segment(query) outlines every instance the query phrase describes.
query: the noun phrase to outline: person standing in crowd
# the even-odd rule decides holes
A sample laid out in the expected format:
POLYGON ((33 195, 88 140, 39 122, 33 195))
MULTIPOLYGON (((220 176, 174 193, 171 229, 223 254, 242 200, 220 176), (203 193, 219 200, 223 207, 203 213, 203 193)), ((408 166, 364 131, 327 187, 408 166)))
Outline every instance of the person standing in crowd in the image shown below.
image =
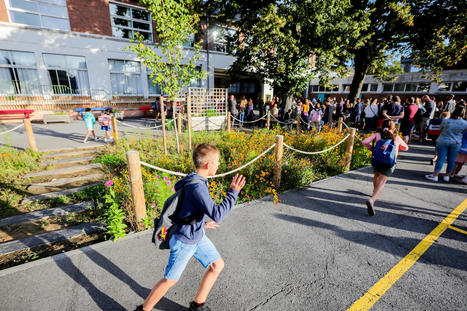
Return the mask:
POLYGON ((428 125, 430 120, 433 119, 435 111, 435 102, 427 95, 422 96, 422 100, 424 103, 425 113, 422 115, 420 125, 419 131, 420 135, 419 139, 420 143, 425 141, 425 129, 428 125))
POLYGON ((463 178, 457 175, 461 170, 464 164, 467 163, 467 130, 463 135, 461 146, 455 161, 455 167, 453 173, 453 178, 462 183, 467 184, 467 175, 463 178))
MULTIPOLYGON (((395 151, 395 156, 397 159, 398 151, 400 150, 404 151, 408 150, 408 146, 398 135, 394 134, 395 126, 395 122, 392 120, 383 120, 382 128, 378 128, 377 132, 363 141, 363 145, 369 150, 374 152, 374 148, 378 147, 378 141, 383 140, 393 140, 395 151)), ((373 156, 372 164, 374 172, 373 185, 373 192, 371 197, 366 203, 369 216, 375 216, 374 204, 378 199, 388 179, 392 174, 395 171, 396 165, 390 166, 382 165, 375 161, 373 156)), ((382 148, 388 145, 384 144, 380 147, 382 148)))
POLYGON ((376 126, 376 122, 378 115, 378 99, 375 98, 366 106, 364 110, 365 116, 365 131, 367 132, 374 131, 376 126))
POLYGON ((415 102, 415 97, 411 97, 406 100, 406 104, 404 114, 404 118, 402 119, 401 128, 402 135, 404 139, 404 141, 408 144, 410 141, 412 137, 413 131, 414 131, 416 126, 416 122, 415 118, 419 109, 417 104, 415 102))
POLYGON ((249 121, 253 121, 254 119, 254 108, 253 101, 250 97, 250 99, 248 99, 247 112, 247 120, 249 121))
POLYGON ((352 116, 352 121, 353 123, 355 128, 359 128, 358 127, 361 121, 361 117, 363 110, 363 106, 362 102, 360 98, 357 98, 356 104, 354 106, 351 114, 352 116))
POLYGON ((446 103, 443 108, 443 111, 447 111, 451 113, 451 115, 454 111, 456 106, 456 103, 454 99, 455 96, 452 94, 450 95, 449 95, 447 99, 448 99, 446 103))
POLYGON ((303 108, 302 113, 302 118, 301 123, 303 124, 302 127, 303 127, 307 124, 309 119, 310 103, 308 99, 305 99, 304 103, 302 107, 303 108))
POLYGON ((241 121, 239 121, 241 128, 243 125, 243 124, 245 116, 245 112, 247 104, 247 101, 245 97, 246 96, 242 96, 239 107, 239 118, 237 118, 241 121))
POLYGON ((315 105, 310 114, 311 122, 311 127, 314 129, 319 131, 320 129, 320 125, 323 113, 319 104, 315 104, 315 105))
POLYGON ((446 173, 443 177, 444 182, 449 182, 454 169, 457 155, 462 145, 462 139, 464 134, 467 130, 467 121, 463 120, 465 110, 465 106, 457 106, 450 118, 443 120, 440 127, 441 133, 437 141, 436 147, 438 158, 436 162, 435 168, 432 174, 425 175, 426 179, 436 182, 438 181, 438 176, 447 158, 447 166, 446 173))
POLYGON ((387 105, 384 108, 383 106, 383 110, 382 114, 385 120, 391 120, 395 122, 396 124, 400 122, 398 121, 404 117, 404 109, 400 103, 400 97, 396 96, 391 98, 387 105))

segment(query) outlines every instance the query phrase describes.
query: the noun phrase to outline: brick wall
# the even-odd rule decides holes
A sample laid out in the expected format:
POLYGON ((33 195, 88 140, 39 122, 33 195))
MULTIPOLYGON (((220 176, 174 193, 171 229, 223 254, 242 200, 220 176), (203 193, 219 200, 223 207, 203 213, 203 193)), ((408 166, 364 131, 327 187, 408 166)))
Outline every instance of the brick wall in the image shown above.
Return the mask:
POLYGON ((110 19, 109 4, 107 0, 90 0, 86 1, 78 0, 67 0, 67 4, 70 24, 72 31, 103 35, 112 36, 111 24, 110 19))
POLYGON ((0 22, 9 22, 8 15, 5 3, 5 1, 0 1, 0 22))

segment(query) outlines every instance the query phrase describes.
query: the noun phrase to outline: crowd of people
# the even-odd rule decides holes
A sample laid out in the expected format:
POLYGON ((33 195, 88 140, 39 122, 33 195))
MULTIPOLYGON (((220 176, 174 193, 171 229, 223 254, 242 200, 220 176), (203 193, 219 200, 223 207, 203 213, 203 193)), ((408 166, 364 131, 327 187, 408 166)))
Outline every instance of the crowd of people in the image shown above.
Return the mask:
MULTIPOLYGON (((278 97, 274 97, 265 103, 259 98, 254 106, 253 99, 242 97, 238 104, 234 95, 230 95, 228 108, 233 118, 233 123, 242 126, 247 126, 256 120, 260 119, 270 111, 272 123, 280 121, 285 127, 293 127, 299 117, 302 130, 319 130, 325 125, 333 128, 340 117, 350 127, 354 127, 366 133, 379 132, 380 136, 374 136, 374 140, 381 136, 385 137, 400 137, 396 135, 383 133, 382 129, 394 127, 393 132, 399 132, 402 137, 400 141, 396 139, 398 147, 402 146, 402 151, 412 141, 424 142, 429 138, 436 142, 436 152, 430 164, 435 164, 434 173, 426 175, 427 179, 437 182, 439 174, 445 162, 447 162, 447 169, 443 177, 444 182, 449 182, 452 177, 459 181, 467 184, 467 176, 463 178, 457 176, 467 159, 467 113, 466 104, 463 99, 456 99, 454 95, 450 95, 444 100, 438 100, 433 96, 425 95, 420 98, 416 97, 407 97, 403 102, 399 96, 388 96, 383 98, 357 99, 355 103, 343 98, 329 97, 323 100, 315 98, 293 98, 290 108, 278 97)), ((263 119, 253 125, 263 127, 267 122, 263 119)), ((377 191, 374 201, 379 195, 377 191)))

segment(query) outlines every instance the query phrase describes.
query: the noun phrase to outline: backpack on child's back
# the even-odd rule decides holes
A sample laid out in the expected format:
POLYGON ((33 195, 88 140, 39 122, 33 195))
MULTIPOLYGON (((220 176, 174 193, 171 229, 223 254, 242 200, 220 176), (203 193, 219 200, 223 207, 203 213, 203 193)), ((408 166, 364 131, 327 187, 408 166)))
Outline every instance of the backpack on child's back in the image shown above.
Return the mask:
POLYGON ((105 114, 103 114, 98 117, 98 121, 101 126, 109 126, 110 124, 110 119, 111 119, 109 115, 105 114))
POLYGON ((314 122, 319 122, 321 121, 321 117, 322 115, 321 111, 320 111, 316 109, 317 110, 313 110, 311 114, 311 121, 314 122))
POLYGON ((188 216, 182 219, 176 217, 182 208, 185 194, 185 187, 191 184, 202 183, 204 182, 200 179, 193 179, 185 184, 181 189, 177 191, 166 200, 164 204, 159 218, 154 219, 154 229, 152 237, 152 242, 160 249, 170 249, 169 245, 170 239, 175 231, 182 225, 192 224, 196 223, 196 220, 199 215, 196 214, 188 216))
POLYGON ((393 139, 379 139, 376 143, 373 149, 372 164, 373 167, 389 168, 393 167, 396 163, 397 151, 397 147, 393 139))

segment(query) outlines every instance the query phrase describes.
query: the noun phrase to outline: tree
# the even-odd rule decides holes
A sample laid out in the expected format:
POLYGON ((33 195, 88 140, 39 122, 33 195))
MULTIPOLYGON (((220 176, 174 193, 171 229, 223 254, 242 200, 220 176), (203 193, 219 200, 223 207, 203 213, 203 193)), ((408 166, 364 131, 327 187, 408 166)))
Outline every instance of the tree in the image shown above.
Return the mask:
POLYGON ((190 40, 197 31, 199 20, 199 16, 189 9, 192 5, 192 1, 160 0, 141 0, 140 4, 147 6, 153 20, 155 38, 154 47, 160 49, 161 54, 146 43, 144 37, 138 33, 135 40, 136 44, 127 47, 126 49, 136 53, 143 63, 150 71, 149 75, 154 85, 159 84, 163 93, 167 94, 170 100, 174 100, 181 88, 189 86, 191 81, 195 79, 205 79, 207 73, 198 67, 198 63, 200 59, 200 51, 201 47, 199 42, 194 44, 194 52, 183 49, 183 44, 190 40))
POLYGON ((343 59, 348 59, 347 50, 344 46, 353 38, 358 35, 363 24, 358 21, 357 15, 347 15, 351 2, 347 0, 265 1, 258 0, 246 1, 236 0, 220 2, 213 0, 206 3, 207 12, 215 12, 217 22, 230 25, 237 33, 228 37, 229 52, 236 57, 234 64, 230 68, 231 75, 235 75, 241 72, 250 72, 262 79, 272 80, 274 87, 289 107, 292 95, 300 93, 306 88, 308 82, 318 74, 323 83, 328 83, 330 70, 344 73, 345 68, 343 59))
POLYGON ((462 0, 430 1, 425 0, 423 1, 414 1, 412 9, 414 16, 414 26, 409 35, 409 40, 411 47, 411 58, 416 60, 416 63, 423 68, 430 70, 432 74, 437 74, 444 69, 450 69, 467 68, 467 4, 462 0))

